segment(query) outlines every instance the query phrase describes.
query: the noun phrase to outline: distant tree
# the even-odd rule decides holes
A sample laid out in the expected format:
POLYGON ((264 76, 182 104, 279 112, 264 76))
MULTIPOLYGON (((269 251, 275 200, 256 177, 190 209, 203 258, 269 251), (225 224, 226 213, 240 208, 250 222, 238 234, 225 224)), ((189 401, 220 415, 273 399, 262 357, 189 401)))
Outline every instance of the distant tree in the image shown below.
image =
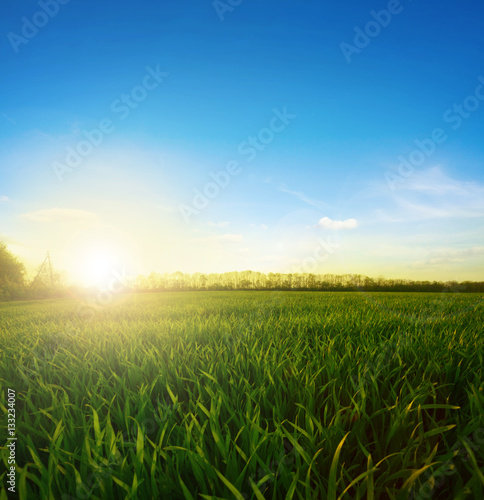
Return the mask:
POLYGON ((239 287, 243 289, 249 289, 251 287, 251 283, 250 280, 246 279, 242 279, 239 284, 239 287))
POLYGON ((291 274, 273 273, 266 274, 247 270, 240 272, 214 273, 206 274, 199 273, 191 274, 184 274, 179 271, 175 273, 165 273, 161 276, 153 272, 149 277, 138 276, 133 288, 136 291, 163 291, 208 290, 214 291, 231 290, 301 290, 340 291, 351 291, 356 289, 365 291, 436 292, 484 292, 484 282, 445 282, 415 281, 399 279, 387 279, 381 276, 374 279, 363 275, 355 274, 335 275, 331 274, 295 273, 291 274), (156 286, 152 285, 157 282, 156 286))
POLYGON ((148 277, 148 285, 149 289, 154 290, 159 290, 160 288, 161 277, 159 273, 153 272, 152 271, 148 277))
POLYGON ((0 300, 7 300, 20 297, 24 290, 25 280, 25 270, 24 266, 8 249, 5 243, 0 242, 0 300))
POLYGON ((306 279, 307 287, 310 289, 314 289, 316 286, 316 276, 313 274, 311 273, 307 275, 307 281, 306 279))

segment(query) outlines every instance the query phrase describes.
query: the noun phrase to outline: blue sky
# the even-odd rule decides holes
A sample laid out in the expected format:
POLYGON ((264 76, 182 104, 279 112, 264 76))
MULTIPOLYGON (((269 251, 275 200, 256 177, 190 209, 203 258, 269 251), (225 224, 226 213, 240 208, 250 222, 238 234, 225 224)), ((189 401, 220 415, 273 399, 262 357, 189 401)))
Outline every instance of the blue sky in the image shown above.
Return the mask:
POLYGON ((422 279, 484 279, 484 79, 482 18, 484 5, 469 1, 314 2, 232 1, 81 2, 77 1, 16 2, 3 1, 0 19, 2 73, 0 115, 0 238, 33 269, 50 249, 57 268, 66 270, 73 279, 82 279, 93 260, 127 268, 128 273, 252 270, 288 272, 353 273, 422 279))

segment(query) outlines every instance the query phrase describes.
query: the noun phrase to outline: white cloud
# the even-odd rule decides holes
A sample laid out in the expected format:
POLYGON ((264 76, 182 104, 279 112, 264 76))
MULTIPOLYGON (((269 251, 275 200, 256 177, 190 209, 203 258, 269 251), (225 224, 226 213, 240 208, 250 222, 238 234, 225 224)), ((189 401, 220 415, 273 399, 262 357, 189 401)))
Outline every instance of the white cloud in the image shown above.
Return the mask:
POLYGON ((333 220, 327 217, 324 217, 319 220, 318 225, 323 228, 336 230, 343 229, 352 229, 357 228, 358 224, 356 219, 352 218, 340 221, 341 220, 333 220))
POLYGON ((0 195, 0 204, 2 203, 6 203, 10 201, 10 200, 7 196, 3 195, 0 195))
POLYGON ((96 225, 99 221, 98 216, 94 213, 82 210, 59 208, 53 208, 49 209, 45 209, 27 213, 19 216, 25 219, 36 222, 48 223, 67 224, 96 225))
POLYGON ((261 225, 254 224, 250 224, 249 227, 254 228, 258 228, 263 230, 267 230, 268 228, 269 227, 265 224, 259 224, 261 225))
POLYGON ((224 221, 214 222, 211 221, 207 222, 207 224, 212 227, 225 227, 229 225, 229 223, 228 221, 224 221))

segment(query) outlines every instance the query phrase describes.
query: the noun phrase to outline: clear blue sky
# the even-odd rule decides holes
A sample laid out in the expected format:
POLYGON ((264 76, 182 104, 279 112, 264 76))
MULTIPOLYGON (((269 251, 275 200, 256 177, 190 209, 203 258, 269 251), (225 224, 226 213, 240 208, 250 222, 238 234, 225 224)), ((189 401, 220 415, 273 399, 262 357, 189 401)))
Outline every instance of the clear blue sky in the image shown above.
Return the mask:
POLYGON ((102 2, 71 0, 66 3, 5 0, 0 8, 0 56, 2 63, 0 118, 0 237, 33 268, 50 248, 57 266, 80 278, 80 261, 94 259, 115 260, 133 273, 155 271, 214 272, 242 270, 354 273, 423 279, 484 279, 484 34, 482 27, 484 4, 469 1, 284 2, 244 0, 232 8, 228 2, 193 1, 102 2), (102 121, 108 131, 75 168, 67 162, 68 149, 75 150, 102 121), (224 170, 233 161, 227 187, 212 187, 210 173, 224 170), (204 205, 193 206, 194 189, 214 195, 204 205), (400 167, 400 157, 411 160, 411 167, 400 167), (416 139, 420 142, 427 153, 417 153, 416 139))

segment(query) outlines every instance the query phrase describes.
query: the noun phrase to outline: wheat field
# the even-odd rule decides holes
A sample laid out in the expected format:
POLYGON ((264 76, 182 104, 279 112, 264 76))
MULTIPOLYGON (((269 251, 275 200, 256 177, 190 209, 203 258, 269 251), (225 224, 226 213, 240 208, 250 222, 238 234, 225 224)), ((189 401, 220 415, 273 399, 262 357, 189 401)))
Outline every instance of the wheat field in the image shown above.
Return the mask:
MULTIPOLYGON (((15 391, 16 450, 18 497, 24 499, 308 499, 484 498, 483 296, 478 294, 314 292, 184 292, 116 295, 112 300, 90 304, 74 299, 0 303, 0 409, 7 416, 7 389, 15 391)), ((7 498, 6 479, 9 451, 5 438, 1 444, 1 500, 7 498)), ((2 436, 6 436, 6 419, 2 419, 2 436)))

